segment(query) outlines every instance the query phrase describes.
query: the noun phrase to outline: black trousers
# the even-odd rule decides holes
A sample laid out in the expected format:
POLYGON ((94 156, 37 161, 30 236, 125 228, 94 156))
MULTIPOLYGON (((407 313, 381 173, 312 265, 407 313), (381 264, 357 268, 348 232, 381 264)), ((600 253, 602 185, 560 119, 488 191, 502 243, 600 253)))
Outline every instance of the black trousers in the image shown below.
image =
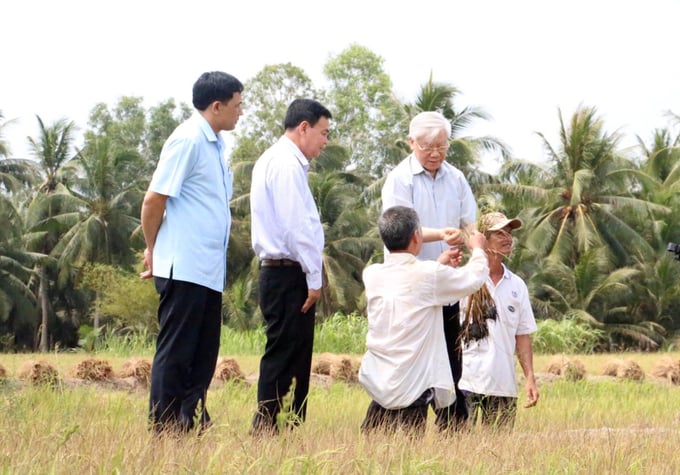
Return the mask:
POLYGON ((498 429, 513 429, 517 411, 517 398, 513 397, 492 396, 466 392, 466 401, 472 422, 498 429))
POLYGON ((361 427, 362 432, 369 433, 376 430, 380 430, 388 432, 394 432, 400 429, 415 434, 420 434, 425 431, 427 419, 428 408, 434 396, 434 390, 428 389, 415 401, 407 407, 398 409, 386 409, 374 401, 370 403, 364 420, 361 427))
POLYGON ((259 278, 259 301, 265 324, 267 340, 265 350, 260 362, 260 372, 258 382, 258 408, 253 420, 253 432, 278 431, 277 416, 282 410, 290 412, 292 425, 297 425, 305 420, 311 368, 314 333, 315 311, 314 305, 306 313, 302 313, 301 309, 308 295, 308 289, 304 272, 297 266, 283 266, 281 267, 261 267, 259 278), (294 384, 290 406, 284 407, 283 399, 291 389, 294 384))
POLYGON ((205 407, 207 391, 215 371, 220 341, 222 293, 188 282, 156 277, 154 281, 160 296, 158 315, 160 327, 152 366, 150 396, 150 420, 154 431, 158 433, 167 430, 190 431, 193 427, 197 416, 203 429, 209 424, 210 418, 205 407))
POLYGON ((461 329, 459 311, 459 302, 452 305, 443 307, 443 318, 444 332, 447 345, 447 351, 454 382, 456 396, 456 400, 451 406, 434 410, 436 417, 435 422, 440 430, 457 429, 461 429, 468 416, 468 413, 465 402, 465 396, 458 386, 460 380, 462 375, 462 360, 461 329))

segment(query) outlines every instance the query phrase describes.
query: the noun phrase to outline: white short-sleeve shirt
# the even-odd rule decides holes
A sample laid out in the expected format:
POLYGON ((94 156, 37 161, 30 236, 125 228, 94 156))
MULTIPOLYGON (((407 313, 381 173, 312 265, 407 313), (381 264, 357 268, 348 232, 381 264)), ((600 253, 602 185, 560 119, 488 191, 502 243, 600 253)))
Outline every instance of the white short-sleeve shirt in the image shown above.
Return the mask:
MULTIPOLYGON (((486 338, 463 345, 463 369, 458 388, 478 394, 508 397, 518 397, 515 360, 516 335, 526 335, 535 332, 537 328, 526 285, 523 280, 504 266, 504 274, 496 286, 489 278, 486 285, 495 302, 498 315, 496 320, 487 320, 489 334, 486 338)), ((461 321, 462 321, 468 300, 464 298, 461 302, 461 321)))

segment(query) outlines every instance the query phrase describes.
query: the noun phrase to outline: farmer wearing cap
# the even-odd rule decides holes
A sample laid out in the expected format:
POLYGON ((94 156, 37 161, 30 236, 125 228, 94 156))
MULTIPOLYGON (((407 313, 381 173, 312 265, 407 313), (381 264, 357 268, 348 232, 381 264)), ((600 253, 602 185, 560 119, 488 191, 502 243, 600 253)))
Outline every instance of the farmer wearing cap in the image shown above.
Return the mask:
MULTIPOLYGON (((531 334, 537 330, 526 283, 503 264, 503 258, 509 255, 513 248, 512 231, 521 227, 521 222, 518 218, 508 219, 503 213, 493 212, 482 215, 479 222, 479 231, 486 236, 485 249, 488 257, 490 273, 485 286, 495 302, 495 317, 484 320, 489 334, 481 339, 467 341, 463 346, 463 373, 458 386, 465 394, 470 421, 498 427, 512 427, 516 416, 518 392, 514 357, 515 352, 525 377, 526 407, 536 406, 539 396, 534 373, 531 334)), ((461 315, 465 315, 465 309, 470 299, 461 300, 461 315)))

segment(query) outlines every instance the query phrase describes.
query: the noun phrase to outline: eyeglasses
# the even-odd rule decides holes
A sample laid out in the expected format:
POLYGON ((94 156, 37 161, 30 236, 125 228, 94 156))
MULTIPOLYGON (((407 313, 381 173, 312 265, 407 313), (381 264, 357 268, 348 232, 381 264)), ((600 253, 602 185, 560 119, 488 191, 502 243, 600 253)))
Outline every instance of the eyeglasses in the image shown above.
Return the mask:
POLYGON ((449 144, 438 146, 421 146, 418 142, 414 140, 414 142, 420 151, 427 153, 432 153, 436 151, 437 152, 441 154, 446 154, 449 148, 449 144))

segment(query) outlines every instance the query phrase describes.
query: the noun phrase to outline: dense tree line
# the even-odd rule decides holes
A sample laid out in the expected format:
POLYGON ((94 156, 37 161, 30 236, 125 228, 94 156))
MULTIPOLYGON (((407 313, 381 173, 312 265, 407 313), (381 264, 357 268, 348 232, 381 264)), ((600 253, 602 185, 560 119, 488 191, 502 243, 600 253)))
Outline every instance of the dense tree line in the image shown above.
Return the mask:
MULTIPOLYGON (((609 132, 595 107, 582 106, 569 117, 558 111, 559 143, 549 143, 542 134, 546 156, 540 164, 515 159, 500 138, 466 136, 469 125, 491 118, 479 107, 456 108, 458 89, 429 77, 411 103, 397 100, 380 56, 358 45, 352 45, 324 64, 325 88, 317 88, 302 69, 290 64, 267 65, 245 84, 246 111, 237 128, 230 162, 235 175, 235 192, 231 204, 233 223, 228 255, 228 283, 224 300, 224 322, 235 328, 250 329, 261 324, 257 302, 257 264, 250 247, 249 187, 252 164, 281 133, 285 106, 295 97, 315 97, 334 113, 332 141, 320 158, 314 161, 308 178, 323 221, 326 239, 322 298, 316 310, 320 321, 337 312, 362 312, 365 306, 361 273, 366 264, 383 257, 375 225, 380 208, 380 190, 386 172, 408 154, 406 135, 410 118, 422 110, 440 110, 451 122, 453 131, 447 159, 467 175, 482 211, 498 210, 524 219, 510 264, 528 282, 537 318, 571 319, 602 332, 602 350, 632 347, 653 350, 670 341, 680 326, 680 265, 667 250, 667 243, 680 239, 680 117, 668 112, 668 126, 637 137, 638 147, 623 149, 619 133, 609 132), (503 164, 498 175, 485 174, 479 167, 483 156, 493 156, 503 164)), ((143 242, 139 226, 140 203, 166 136, 192 112, 190 107, 170 99, 145 110, 142 97, 121 97, 115 105, 98 104, 92 109, 81 145, 75 144, 76 124, 64 118, 47 125, 37 116, 38 135, 29 139, 31 158, 15 158, 1 131, 12 124, 0 114, 0 341, 0 351, 72 347, 103 331, 154 334, 156 298, 151 284, 137 279, 143 242)))

